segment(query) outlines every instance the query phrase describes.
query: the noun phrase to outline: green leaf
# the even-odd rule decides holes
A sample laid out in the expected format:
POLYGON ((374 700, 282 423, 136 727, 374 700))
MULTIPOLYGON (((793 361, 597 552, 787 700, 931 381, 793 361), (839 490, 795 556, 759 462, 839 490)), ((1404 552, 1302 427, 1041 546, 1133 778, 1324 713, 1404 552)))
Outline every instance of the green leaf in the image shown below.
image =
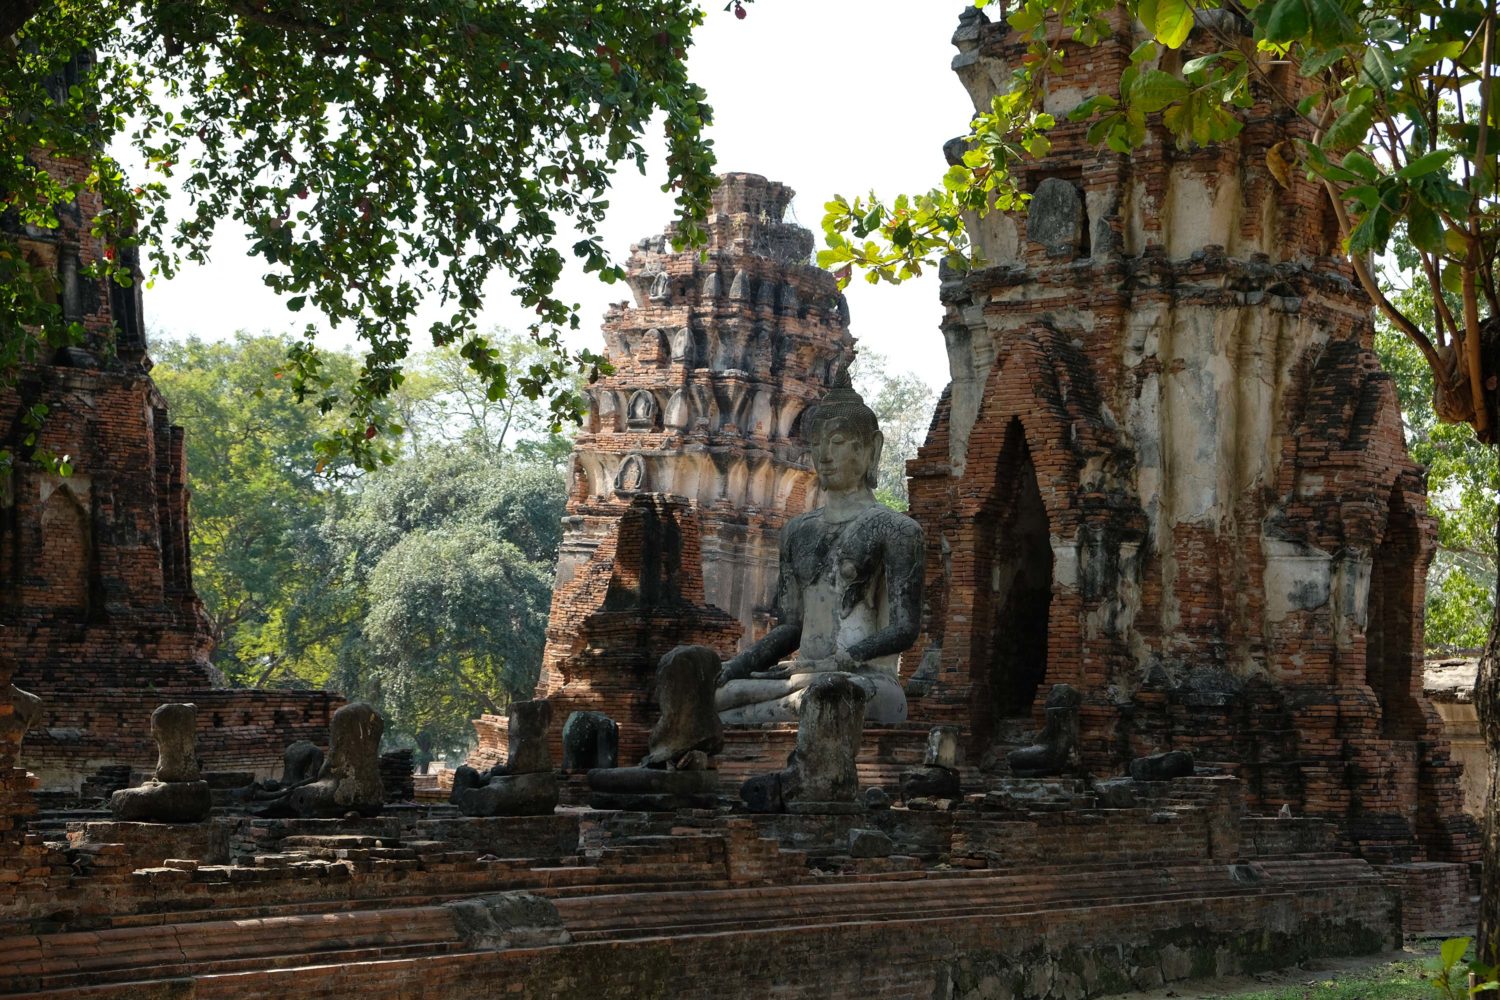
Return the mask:
POLYGON ((1363 143, 1370 129, 1373 119, 1373 111, 1369 105, 1363 105, 1353 111, 1343 114, 1329 127, 1323 137, 1322 146, 1326 150, 1334 153, 1363 143))
POLYGON ((1155 15, 1153 28, 1156 38, 1171 49, 1178 49, 1186 40, 1194 25, 1195 20, 1193 12, 1186 0, 1157 0, 1157 9, 1155 15))
POLYGON ((1334 65, 1347 56, 1347 50, 1339 45, 1324 49, 1316 49, 1304 57, 1299 64, 1299 72, 1305 77, 1315 77, 1334 65))
POLYGON ((1013 30, 1019 33, 1030 33, 1042 23, 1043 14, 1040 9, 1027 6, 1022 6, 1007 16, 1007 21, 1013 30))
POLYGON ((1395 176, 1405 180, 1409 180, 1425 176, 1441 169, 1456 153, 1452 150, 1438 150, 1419 157, 1395 172, 1395 176))
POLYGON ((1139 0, 1136 10, 1136 17, 1147 30, 1154 35, 1159 0, 1139 0))
POLYGON ((1398 81, 1399 75, 1389 50, 1380 42, 1373 42, 1366 50, 1362 68, 1365 78, 1376 87, 1383 89, 1389 89, 1398 81))
POLYGON ((1443 267, 1440 281, 1445 291, 1453 295, 1462 295, 1463 285, 1463 276, 1461 267, 1455 264, 1449 264, 1443 267))
POLYGON ((1181 100, 1190 93, 1190 88, 1184 81, 1168 73, 1153 69, 1147 71, 1139 76, 1132 87, 1130 96, 1132 108, 1147 114, 1157 112, 1171 104, 1181 100))
POLYGON ((1343 167, 1365 180, 1374 181, 1379 178, 1380 172, 1377 166, 1369 157, 1359 150, 1354 150, 1346 154, 1342 161, 1343 167))
POLYGON ((306 302, 306 296, 299 295, 288 299, 286 304, 288 309, 293 312, 300 311, 304 306, 306 302))
POLYGON ((1407 208, 1407 230, 1412 243, 1420 249, 1429 252, 1440 252, 1444 247, 1444 227, 1438 215, 1428 206, 1417 199, 1412 199, 1407 208))
POLYGON ((1307 35, 1310 25, 1310 13, 1304 0, 1277 0, 1267 20, 1265 31, 1265 41, 1283 45, 1299 39, 1307 35))
POLYGON ((1442 942, 1440 949, 1440 956, 1442 964, 1445 969, 1451 969, 1459 963, 1468 949, 1471 942, 1470 937, 1449 938, 1442 942))
POLYGON ((1181 73, 1185 76, 1189 76, 1208 68, 1224 57, 1225 53, 1215 52, 1193 58, 1183 65, 1181 73))

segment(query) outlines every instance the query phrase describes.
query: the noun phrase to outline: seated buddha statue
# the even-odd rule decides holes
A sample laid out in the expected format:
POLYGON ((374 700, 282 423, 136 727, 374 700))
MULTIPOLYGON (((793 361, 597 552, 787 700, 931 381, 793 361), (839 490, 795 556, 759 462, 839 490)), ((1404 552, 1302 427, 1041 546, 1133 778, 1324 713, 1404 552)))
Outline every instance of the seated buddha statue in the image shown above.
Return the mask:
POLYGON ((846 368, 822 402, 809 413, 805 426, 823 505, 790 521, 780 537, 778 581, 774 611, 779 624, 749 648, 722 665, 714 704, 725 726, 797 720, 806 688, 821 675, 832 672, 849 676, 867 692, 865 720, 880 723, 905 721, 907 705, 898 674, 898 655, 913 644, 918 634, 924 568, 922 529, 913 519, 878 502, 873 492, 883 441, 876 416, 850 384, 846 368))

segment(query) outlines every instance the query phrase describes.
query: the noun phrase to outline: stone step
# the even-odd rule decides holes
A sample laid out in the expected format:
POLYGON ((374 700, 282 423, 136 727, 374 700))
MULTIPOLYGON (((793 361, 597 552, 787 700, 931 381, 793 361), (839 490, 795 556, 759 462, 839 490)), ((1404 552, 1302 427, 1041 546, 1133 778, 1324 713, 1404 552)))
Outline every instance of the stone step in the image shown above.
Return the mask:
POLYGON ((757 919, 825 923, 845 915, 874 920, 878 913, 893 919, 917 912, 946 912, 969 905, 984 909, 1098 903, 1116 900, 1155 900, 1223 897, 1346 883, 1352 877, 1372 877, 1370 868, 1356 861, 1353 868, 1347 864, 1286 866, 1253 882, 1236 881, 1228 866, 1218 865, 1166 870, 1143 869, 1106 880, 1091 872, 1060 873, 1046 872, 1001 876, 920 877, 885 881, 879 884, 823 882, 819 884, 724 891, 706 900, 699 894, 665 893, 652 897, 649 912, 630 912, 620 907, 603 907, 597 898, 583 905, 561 896, 555 900, 570 930, 580 934, 646 933, 652 929, 702 924, 705 913, 726 924, 757 919))

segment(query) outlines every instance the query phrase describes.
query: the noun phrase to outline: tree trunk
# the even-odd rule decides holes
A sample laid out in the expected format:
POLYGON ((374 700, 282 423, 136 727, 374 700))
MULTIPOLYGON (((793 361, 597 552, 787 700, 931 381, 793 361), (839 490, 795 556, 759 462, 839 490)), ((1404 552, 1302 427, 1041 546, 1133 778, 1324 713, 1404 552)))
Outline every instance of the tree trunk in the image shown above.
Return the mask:
MULTIPOLYGON (((1496 606, 1487 641, 1480 661, 1474 696, 1474 701, 1486 746, 1489 774, 1481 831, 1483 849, 1477 944, 1474 952, 1480 962, 1489 966, 1500 965, 1500 576, 1497 576, 1496 606)), ((1494 998, 1498 995, 1492 991, 1479 995, 1494 998)), ((1497 541, 1500 541, 1500 524, 1497 524, 1497 541)))

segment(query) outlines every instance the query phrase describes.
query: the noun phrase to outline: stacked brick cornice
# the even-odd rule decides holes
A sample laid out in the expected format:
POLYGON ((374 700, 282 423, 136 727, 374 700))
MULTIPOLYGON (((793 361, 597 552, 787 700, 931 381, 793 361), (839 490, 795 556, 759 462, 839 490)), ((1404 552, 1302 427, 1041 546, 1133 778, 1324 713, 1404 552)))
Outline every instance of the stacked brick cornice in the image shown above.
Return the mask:
MULTIPOLYGON (((19 231, 22 251, 32 263, 55 271, 64 318, 84 327, 84 343, 22 368, 17 384, 0 391, 0 437, 17 460, 0 488, 0 651, 17 659, 16 683, 44 698, 44 715, 27 739, 27 764, 48 788, 73 788, 102 764, 150 765, 156 753, 147 731, 151 710, 167 700, 198 703, 201 753, 208 767, 270 772, 278 768, 284 746, 295 739, 322 739, 336 699, 323 693, 225 690, 210 664, 211 640, 191 579, 183 430, 171 424, 167 403, 150 379, 138 292, 83 273, 104 251, 89 232, 98 199, 88 196, 61 210, 58 229, 19 231), (60 477, 36 461, 21 414, 38 403, 48 409, 36 446, 68 460, 72 474, 60 477)), ((44 162, 59 177, 85 169, 75 162, 44 162)))
POLYGON ((775 579, 777 540, 785 521, 808 508, 816 488, 800 436, 800 416, 824 393, 839 362, 853 358, 846 306, 830 274, 811 265, 812 233, 783 219, 792 190, 755 174, 725 175, 714 197, 706 248, 671 249, 672 229, 633 246, 626 277, 635 301, 611 306, 604 323, 606 354, 616 370, 590 388, 590 418, 576 445, 574 485, 558 578, 563 584, 590 559, 604 533, 637 492, 672 494, 695 502, 702 518, 703 585, 707 602, 732 614, 749 640, 765 632, 775 579))
MULTIPOLYGON (((968 723, 975 752, 1002 746, 1036 721, 1050 684, 1066 681, 1084 692, 1083 741, 1088 766, 1105 774, 1135 754, 1181 746, 1232 764, 1247 780, 1253 808, 1291 808, 1340 820, 1343 835, 1375 855, 1467 861, 1478 851, 1437 715, 1421 696, 1422 600, 1433 538, 1421 471, 1405 453, 1394 387, 1373 356, 1371 307, 1337 248, 1337 225, 1319 187, 1297 175, 1283 188, 1266 167, 1267 152, 1302 129, 1263 101, 1247 111, 1239 139, 1210 149, 1181 150, 1159 128, 1128 158, 1087 144, 1083 124, 1058 126, 1050 156, 1026 168, 1022 184, 1037 195, 1027 211, 972 220, 985 268, 944 280, 945 334, 953 374, 926 444, 911 465, 911 511, 927 530, 929 603, 923 636, 904 664, 938 669, 931 692, 913 703, 912 717, 968 723)), ((956 70, 982 109, 1025 47, 1006 27, 967 17, 956 36, 956 70)), ((1071 46, 1046 100, 1058 118, 1127 66, 1139 30, 1121 20, 1114 38, 1088 50, 1071 46)))

